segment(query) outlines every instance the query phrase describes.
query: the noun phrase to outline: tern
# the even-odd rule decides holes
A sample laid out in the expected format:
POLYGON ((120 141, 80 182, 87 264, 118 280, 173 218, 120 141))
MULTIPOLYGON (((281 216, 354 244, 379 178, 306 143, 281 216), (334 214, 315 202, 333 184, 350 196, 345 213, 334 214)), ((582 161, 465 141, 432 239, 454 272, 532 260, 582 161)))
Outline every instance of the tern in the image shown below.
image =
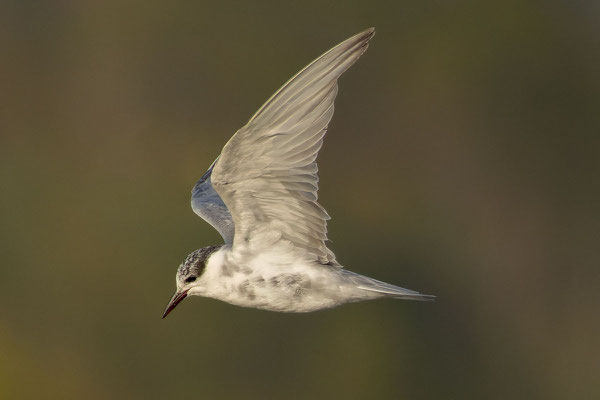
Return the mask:
POLYGON ((387 297, 389 298, 428 301, 436 297, 379 281, 344 269, 326 244, 328 239, 326 225, 329 215, 317 201, 318 181, 316 159, 334 111, 334 100, 338 90, 337 79, 365 52, 375 29, 370 28, 342 42, 316 59, 285 83, 224 146, 221 153, 193 188, 191 202, 193 211, 215 228, 223 238, 225 244, 205 247, 193 252, 179 265, 176 275, 176 291, 163 313, 163 319, 187 296, 195 295, 217 299, 234 305, 280 312, 308 312, 330 308, 346 303, 387 297))

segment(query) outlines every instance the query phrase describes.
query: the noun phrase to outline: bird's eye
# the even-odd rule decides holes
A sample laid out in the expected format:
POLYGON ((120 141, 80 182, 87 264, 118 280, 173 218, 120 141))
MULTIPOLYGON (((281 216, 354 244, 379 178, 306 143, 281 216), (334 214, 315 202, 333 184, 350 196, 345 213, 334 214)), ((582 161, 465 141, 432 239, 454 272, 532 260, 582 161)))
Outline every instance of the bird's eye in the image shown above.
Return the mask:
POLYGON ((186 284, 187 283, 190 283, 196 281, 196 277, 195 276, 191 276, 185 279, 186 284))

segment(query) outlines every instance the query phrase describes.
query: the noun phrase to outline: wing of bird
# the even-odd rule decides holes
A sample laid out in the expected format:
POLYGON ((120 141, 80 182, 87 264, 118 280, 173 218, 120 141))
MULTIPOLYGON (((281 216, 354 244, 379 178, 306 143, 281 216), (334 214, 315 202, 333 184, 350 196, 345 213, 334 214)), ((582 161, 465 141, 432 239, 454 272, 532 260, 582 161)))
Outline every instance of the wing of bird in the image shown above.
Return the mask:
POLYGON ((269 246, 275 240, 286 240, 314 259, 325 264, 335 264, 335 256, 326 246, 327 235, 326 222, 330 217, 317 200, 318 183, 316 158, 321 147, 326 130, 334 111, 334 102, 337 92, 337 80, 365 51, 375 31, 371 28, 350 38, 328 51, 303 69, 274 94, 241 129, 237 131, 224 147, 212 170, 212 185, 231 213, 235 228, 233 250, 250 244, 269 246))
POLYGON ((220 234, 223 238, 226 244, 232 244, 234 236, 234 225, 232 217, 224 202, 212 186, 211 177, 216 160, 215 160, 208 170, 195 185, 192 190, 191 206, 194 212, 214 227, 220 234))

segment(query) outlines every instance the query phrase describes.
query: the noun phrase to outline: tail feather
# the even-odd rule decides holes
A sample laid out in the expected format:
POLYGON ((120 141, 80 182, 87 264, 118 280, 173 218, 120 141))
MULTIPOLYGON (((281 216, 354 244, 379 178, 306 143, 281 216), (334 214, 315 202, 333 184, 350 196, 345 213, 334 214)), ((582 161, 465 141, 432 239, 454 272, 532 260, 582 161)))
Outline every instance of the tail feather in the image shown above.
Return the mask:
MULTIPOLYGON (((351 273, 359 289, 379 293, 387 297, 409 300, 426 301, 435 301, 436 296, 432 295, 422 294, 413 290, 400 287, 357 274, 351 273)), ((344 271, 351 272, 346 270, 344 271)))
POLYGON ((382 285, 362 286, 358 286, 358 288, 369 291, 380 293, 392 298, 409 300, 424 301, 435 301, 436 296, 432 295, 423 294, 409 289, 403 288, 396 286, 379 282, 384 284, 382 285))

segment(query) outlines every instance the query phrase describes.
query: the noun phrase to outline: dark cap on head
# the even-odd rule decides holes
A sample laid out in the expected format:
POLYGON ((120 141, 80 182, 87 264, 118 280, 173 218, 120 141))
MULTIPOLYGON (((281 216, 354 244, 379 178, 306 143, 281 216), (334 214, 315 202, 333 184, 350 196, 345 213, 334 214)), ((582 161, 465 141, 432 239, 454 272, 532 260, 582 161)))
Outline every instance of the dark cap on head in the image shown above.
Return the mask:
POLYGON ((201 276, 206 266, 206 262, 210 256, 212 254, 222 247, 222 244, 217 246, 209 246, 197 250, 188 255, 184 261, 179 267, 177 273, 177 278, 181 283, 185 282, 185 279, 193 276, 197 278, 201 276))
POLYGON ((201 276, 204 271, 206 266, 206 262, 211 255, 222 247, 222 245, 216 246, 209 246, 195 251, 188 255, 182 264, 178 267, 177 274, 177 279, 178 289, 169 302, 163 314, 164 319, 187 295, 189 288, 183 290, 183 288, 197 280, 201 276))

